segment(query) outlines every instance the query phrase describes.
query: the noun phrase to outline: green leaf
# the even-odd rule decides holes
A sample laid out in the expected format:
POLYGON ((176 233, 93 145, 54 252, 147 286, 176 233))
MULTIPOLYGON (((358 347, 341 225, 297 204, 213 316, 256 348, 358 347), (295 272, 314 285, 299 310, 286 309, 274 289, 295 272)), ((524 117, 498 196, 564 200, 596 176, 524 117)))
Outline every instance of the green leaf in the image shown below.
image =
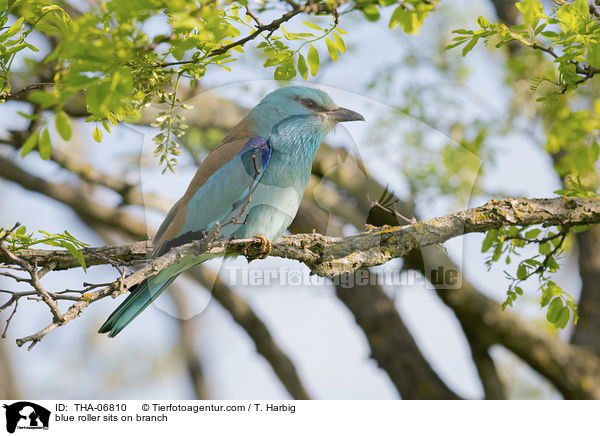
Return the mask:
POLYGON ((346 48, 345 44, 343 40, 338 34, 334 34, 334 40, 336 48, 342 53, 346 53, 346 48))
POLYGON ((93 132, 93 138, 96 142, 100 143, 102 140, 102 135, 103 137, 101 130, 97 127, 96 126, 93 132))
POLYGON ((544 307, 549 304, 553 296, 554 295, 550 292, 546 290, 545 290, 540 298, 540 303, 541 307, 544 307))
POLYGON ((72 244, 64 240, 59 242, 60 246, 64 247, 65 248, 73 255, 85 272, 87 272, 86 269, 86 265, 84 257, 80 250, 79 250, 72 245, 72 244))
POLYGON ((101 123, 105 130, 109 133, 111 133, 111 130, 110 125, 107 120, 102 120, 101 123))
POLYGON ((263 67, 267 67, 281 64, 283 57, 281 54, 277 53, 272 57, 268 58, 263 64, 263 67))
POLYGON ((27 119, 36 121, 40 119, 41 119, 41 115, 37 114, 28 114, 20 111, 16 112, 21 116, 27 119))
POLYGON ((584 17, 589 17, 589 9, 588 0, 574 0, 573 4, 578 12, 584 17))
POLYGON ((463 46, 462 55, 463 57, 467 55, 475 46, 477 43, 479 39, 479 38, 474 36, 465 46, 464 48, 463 46))
POLYGON ((107 119, 113 126, 117 126, 118 122, 114 115, 112 113, 108 113, 107 115, 107 119))
POLYGON ((492 261, 494 262, 498 261, 500 257, 504 251, 503 242, 501 241, 499 241, 494 250, 492 257, 492 261))
POLYGON ((483 16, 479 16, 476 22, 481 27, 479 28, 485 29, 489 27, 490 25, 489 21, 484 17, 483 16))
POLYGON ((362 11, 364 15, 369 21, 374 22, 378 20, 380 16, 380 14, 377 7, 375 3, 371 3, 361 8, 361 12, 362 11))
POLYGON ((525 234, 525 238, 530 239, 534 239, 541 233, 541 229, 534 229, 527 231, 525 234))
POLYGON ((2 42, 8 39, 13 36, 20 31, 24 21, 24 17, 20 17, 8 30, 0 35, 0 42, 2 42))
POLYGON ((391 16, 389 24, 389 28, 394 28, 399 24, 400 20, 400 14, 401 14, 403 10, 403 5, 399 5, 394 11, 391 16))
POLYGON ((545 29, 548 24, 549 23, 545 22, 535 28, 534 35, 536 36, 541 33, 545 29))
POLYGON ((567 325, 570 318, 570 314, 571 312, 569 308, 567 307, 563 307, 560 312, 559 315, 557 322, 554 324, 559 328, 564 329, 567 325))
POLYGON ((539 253, 543 255, 549 255, 552 250, 551 245, 549 242, 545 242, 539 246, 539 253))
POLYGON ((55 125, 57 130, 60 135, 65 141, 69 141, 72 136, 72 131, 70 121, 68 117, 65 112, 61 110, 56 113, 55 118, 55 125))
POLYGON ((339 57, 338 52, 333 41, 328 38, 327 37, 326 42, 327 48, 330 56, 334 62, 337 62, 338 58, 339 57))
POLYGON ((59 99, 55 95, 42 91, 35 91, 30 94, 28 98, 31 102, 39 104, 44 107, 47 107, 57 103, 59 99))
POLYGON ((516 4, 517 8, 521 11, 526 26, 535 28, 543 14, 543 8, 541 4, 538 0, 524 0, 521 2, 516 4))
POLYGON ((588 46, 587 59, 589 65, 595 68, 600 68, 600 42, 593 42, 588 46))
POLYGON ((499 237, 499 233, 498 231, 494 229, 487 232, 487 234, 483 242, 481 252, 483 253, 487 251, 491 248, 498 238, 499 237))
POLYGON ((289 40, 294 38, 291 38, 289 32, 285 29, 283 25, 281 25, 280 28, 285 38, 289 40))
MULTIPOLYGON (((452 30, 451 33, 461 35, 474 35, 474 31, 465 29, 454 29, 456 30, 452 30)), ((453 39, 455 40, 459 38, 457 37, 453 39)))
POLYGON ((39 142, 39 152, 42 159, 47 160, 51 155, 52 150, 52 146, 48 130, 49 129, 45 128, 44 129, 41 136, 39 142))
POLYGON ((549 39, 557 39, 559 38, 559 34, 555 32, 551 31, 544 31, 540 33, 542 34, 541 35, 549 39))
POLYGON ((546 317, 548 321, 554 324, 559 320, 563 306, 562 300, 558 297, 555 297, 551 302, 548 308, 547 312, 546 317))
POLYGON ((301 54, 299 54, 297 66, 298 67, 298 71, 302 78, 306 81, 308 77, 308 69, 304 56, 301 54))
POLYGON ((422 4, 419 6, 415 6, 409 9, 403 1, 402 4, 395 9, 390 19, 389 26, 390 28, 394 28, 399 24, 406 33, 411 34, 418 34, 419 29, 428 13, 433 7, 432 5, 426 6, 422 4))
POLYGON ((39 137, 39 135, 37 131, 36 131, 29 136, 23 145, 21 151, 21 157, 24 157, 34 149, 38 143, 39 137))
POLYGON ((290 69, 290 65, 286 63, 281 65, 277 67, 274 74, 274 78, 277 80, 290 80, 294 78, 296 74, 296 71, 292 62, 291 67, 290 69))
POLYGON ((520 280, 525 280, 527 277, 527 270, 525 264, 521 263, 518 268, 517 271, 517 278, 520 280))
POLYGON ((322 33, 323 29, 321 27, 311 22, 306 21, 302 21, 302 25, 303 24, 315 30, 321 31, 322 33))
POLYGON ((547 290, 554 296, 558 296, 562 295, 563 291, 561 287, 560 287, 554 282, 550 280, 548 282, 548 286, 547 290))
POLYGON ((563 75, 564 80, 569 84, 574 84, 580 79, 576 72, 576 66, 569 62, 561 62, 558 68, 559 72, 563 75))
POLYGON ((316 76, 317 72, 318 73, 320 61, 319 63, 319 56, 318 52, 315 47, 311 44, 309 50, 307 58, 309 69, 310 67, 310 72, 312 76, 316 76))
POLYGON ((399 5, 394 11, 390 19, 389 26, 391 28, 395 28, 399 24, 404 31, 409 34, 417 34, 421 23, 419 21, 417 14, 414 12, 405 8, 404 5, 399 5))

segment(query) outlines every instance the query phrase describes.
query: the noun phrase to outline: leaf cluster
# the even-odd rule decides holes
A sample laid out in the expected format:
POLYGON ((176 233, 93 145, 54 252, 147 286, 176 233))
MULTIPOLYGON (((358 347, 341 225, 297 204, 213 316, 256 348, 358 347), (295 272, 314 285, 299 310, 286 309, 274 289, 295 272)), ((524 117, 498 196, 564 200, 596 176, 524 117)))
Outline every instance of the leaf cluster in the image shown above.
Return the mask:
POLYGON ((6 237, 7 247, 16 254, 21 250, 27 249, 37 245, 47 245, 47 246, 64 248, 69 251, 82 267, 86 272, 86 265, 84 257, 80 250, 90 245, 81 241, 75 237, 66 230, 64 232, 57 234, 50 233, 42 230, 37 230, 42 236, 37 236, 32 232, 28 232, 26 226, 22 225, 10 232, 9 227, 5 228, 0 227, 0 238, 6 237))

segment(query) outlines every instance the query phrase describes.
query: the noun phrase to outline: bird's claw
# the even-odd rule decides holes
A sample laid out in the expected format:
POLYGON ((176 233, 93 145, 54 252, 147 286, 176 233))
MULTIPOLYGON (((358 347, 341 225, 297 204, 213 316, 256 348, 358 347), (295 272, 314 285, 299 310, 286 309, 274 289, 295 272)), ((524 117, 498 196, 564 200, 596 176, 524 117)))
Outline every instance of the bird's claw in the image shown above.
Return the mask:
POLYGON ((243 248, 242 253, 250 261, 257 259, 263 259, 267 258, 271 250, 271 243, 268 239, 261 235, 255 235, 252 242, 247 243, 245 247, 243 248))

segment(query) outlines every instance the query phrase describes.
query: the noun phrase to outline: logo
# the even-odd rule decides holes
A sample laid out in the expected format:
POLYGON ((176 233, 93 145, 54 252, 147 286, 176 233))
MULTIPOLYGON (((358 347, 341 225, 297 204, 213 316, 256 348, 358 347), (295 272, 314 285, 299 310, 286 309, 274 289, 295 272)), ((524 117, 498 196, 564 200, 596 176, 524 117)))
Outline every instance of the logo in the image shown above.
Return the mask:
POLYGON ((51 412, 43 407, 31 402, 21 401, 8 405, 2 405, 6 410, 6 428, 9 433, 14 433, 16 429, 48 429, 51 412))

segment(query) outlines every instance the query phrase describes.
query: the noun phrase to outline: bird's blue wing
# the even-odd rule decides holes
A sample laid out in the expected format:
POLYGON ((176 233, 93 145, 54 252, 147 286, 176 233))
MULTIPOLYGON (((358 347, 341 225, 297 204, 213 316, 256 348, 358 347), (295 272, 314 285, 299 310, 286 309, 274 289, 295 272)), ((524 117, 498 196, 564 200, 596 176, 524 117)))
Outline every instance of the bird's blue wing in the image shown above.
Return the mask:
POLYGON ((188 233, 207 231, 212 228, 217 221, 222 222, 226 220, 239 202, 244 200, 248 197, 250 187, 258 184, 269 161, 271 153, 271 149, 266 139, 258 137, 249 140, 235 158, 215 172, 207 181, 193 196, 187 204, 187 214, 184 226, 179 236, 180 237, 188 233))
POLYGON ((170 248, 199 239, 214 226, 217 221, 222 222, 228 218, 237 205, 248 197, 250 185, 256 186, 259 182, 271 156, 271 148, 267 140, 261 137, 255 137, 248 140, 234 158, 215 171, 195 193, 181 199, 168 215, 160 228, 155 240, 162 239, 159 246, 155 246, 154 256, 158 256, 167 252, 170 248), (180 227, 175 231, 171 231, 171 237, 167 239, 161 237, 170 227, 176 226, 180 227))

